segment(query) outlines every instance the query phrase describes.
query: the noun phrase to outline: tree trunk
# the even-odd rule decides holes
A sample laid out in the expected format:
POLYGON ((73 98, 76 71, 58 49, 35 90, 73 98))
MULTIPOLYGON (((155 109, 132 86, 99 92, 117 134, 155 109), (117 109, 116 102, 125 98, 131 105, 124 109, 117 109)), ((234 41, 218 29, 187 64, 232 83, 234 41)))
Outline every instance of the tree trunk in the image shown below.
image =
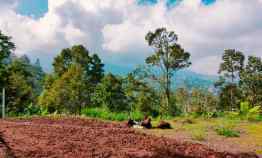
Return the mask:
POLYGON ((166 107, 167 113, 170 105, 170 83, 169 72, 169 68, 167 68, 166 77, 166 88, 165 92, 166 96, 166 107))

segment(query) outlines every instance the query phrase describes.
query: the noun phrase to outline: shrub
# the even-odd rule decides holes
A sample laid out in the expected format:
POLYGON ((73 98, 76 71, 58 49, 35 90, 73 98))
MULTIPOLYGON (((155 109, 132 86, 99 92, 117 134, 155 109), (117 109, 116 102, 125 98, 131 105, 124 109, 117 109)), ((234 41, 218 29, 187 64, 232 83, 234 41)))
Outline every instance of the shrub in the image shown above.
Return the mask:
POLYGON ((249 103, 247 102, 241 102, 240 105, 240 110, 239 114, 242 115, 246 116, 248 114, 249 110, 249 103))
POLYGON ((239 115, 242 119, 246 119, 251 121, 255 121, 260 119, 260 106, 256 106, 252 107, 250 106, 249 102, 241 102, 240 107, 239 115))
POLYGON ((232 129, 228 127, 221 126, 215 129, 215 130, 219 136, 220 135, 227 137, 239 137, 240 136, 240 132, 232 129))
POLYGON ((37 115, 41 113, 41 108, 38 106, 36 106, 31 103, 31 104, 28 105, 25 109, 25 114, 30 116, 31 115, 37 115))

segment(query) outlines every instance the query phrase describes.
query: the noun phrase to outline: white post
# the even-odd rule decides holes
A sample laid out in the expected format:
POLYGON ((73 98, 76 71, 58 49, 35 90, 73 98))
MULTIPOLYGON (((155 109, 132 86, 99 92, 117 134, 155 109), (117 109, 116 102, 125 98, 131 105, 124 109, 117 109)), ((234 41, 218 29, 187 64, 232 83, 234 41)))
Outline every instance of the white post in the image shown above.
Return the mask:
POLYGON ((2 117, 4 120, 5 116, 5 88, 3 88, 2 95, 2 117))

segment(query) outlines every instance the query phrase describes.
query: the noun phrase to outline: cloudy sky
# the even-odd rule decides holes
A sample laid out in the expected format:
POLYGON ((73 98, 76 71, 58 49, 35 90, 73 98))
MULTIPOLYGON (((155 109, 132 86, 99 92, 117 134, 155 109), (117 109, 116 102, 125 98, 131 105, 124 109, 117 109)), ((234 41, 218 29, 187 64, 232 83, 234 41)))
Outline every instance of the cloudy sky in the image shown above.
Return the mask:
POLYGON ((57 55, 62 48, 70 47, 75 44, 84 44, 91 52, 98 53, 106 64, 113 68, 130 69, 138 64, 142 64, 146 56, 152 54, 152 49, 147 46, 144 38, 147 32, 155 29, 159 27, 165 27, 176 32, 179 38, 178 42, 188 51, 192 54, 192 63, 191 70, 199 73, 213 75, 217 73, 219 62, 224 49, 231 48, 235 48, 244 52, 248 55, 262 56, 262 0, 163 0, 48 0, 10 0, 0 0, 0 30, 4 33, 12 37, 17 46, 16 53, 29 55, 33 59, 40 58, 42 63, 46 70, 50 70, 53 57, 57 55))

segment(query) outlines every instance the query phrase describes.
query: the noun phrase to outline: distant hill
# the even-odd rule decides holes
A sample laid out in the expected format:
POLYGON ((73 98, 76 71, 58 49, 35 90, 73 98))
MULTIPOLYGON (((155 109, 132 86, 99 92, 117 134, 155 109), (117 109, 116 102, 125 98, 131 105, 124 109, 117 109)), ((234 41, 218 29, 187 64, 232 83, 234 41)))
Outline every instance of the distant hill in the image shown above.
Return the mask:
POLYGON ((205 75, 197 73, 187 70, 183 70, 176 72, 176 74, 174 76, 174 83, 175 87, 173 88, 186 87, 190 89, 195 88, 204 88, 206 89, 213 88, 214 82, 216 82, 218 79, 218 77, 216 76, 205 75))
MULTIPOLYGON (((190 89, 195 88, 206 88, 204 89, 213 88, 214 83, 218 78, 218 76, 213 76, 201 74, 188 70, 182 70, 175 73, 173 81, 175 90, 176 88, 185 87, 190 89)), ((134 68, 128 67, 123 67, 115 65, 108 65, 104 68, 106 72, 110 72, 117 75, 124 76, 128 74, 130 72, 134 70, 134 68)))

